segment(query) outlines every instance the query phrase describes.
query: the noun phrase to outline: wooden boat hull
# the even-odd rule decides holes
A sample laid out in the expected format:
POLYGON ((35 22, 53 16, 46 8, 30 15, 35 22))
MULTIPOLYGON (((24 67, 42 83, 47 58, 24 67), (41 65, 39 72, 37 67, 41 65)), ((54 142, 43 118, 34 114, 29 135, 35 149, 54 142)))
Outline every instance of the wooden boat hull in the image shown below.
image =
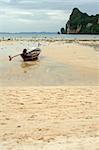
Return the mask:
POLYGON ((24 55, 25 54, 20 54, 24 61, 32 61, 38 59, 38 57, 41 51, 39 48, 37 48, 33 50, 32 51, 27 53, 24 55))

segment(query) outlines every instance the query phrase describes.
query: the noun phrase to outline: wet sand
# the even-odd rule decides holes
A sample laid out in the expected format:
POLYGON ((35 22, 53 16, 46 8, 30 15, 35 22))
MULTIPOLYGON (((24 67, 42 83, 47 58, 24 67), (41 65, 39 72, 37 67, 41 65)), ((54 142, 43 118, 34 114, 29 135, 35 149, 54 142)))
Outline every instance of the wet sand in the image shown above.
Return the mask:
MULTIPOLYGON (((41 46, 42 52, 38 60, 39 61, 24 63, 20 57, 10 62, 8 60, 8 55, 13 54, 19 53, 28 43, 31 48, 33 46, 33 42, 29 41, 29 43, 26 41, 1 41, 0 56, 0 99, 0 150, 89 150, 99 150, 99 103, 98 99, 99 91, 99 53, 96 47, 93 48, 92 41, 76 41, 72 42, 62 41, 56 41, 52 42, 48 41, 41 41, 41 46)), ((94 44, 99 44, 96 40, 94 44)))
POLYGON ((71 41, 73 42, 67 41, 56 41, 52 42, 48 41, 40 41, 41 47, 40 45, 41 50, 42 50, 38 60, 34 62, 23 62, 22 58, 20 56, 16 58, 15 58, 11 61, 9 61, 8 56, 11 55, 15 55, 22 52, 23 49, 29 47, 30 49, 39 42, 29 41, 17 41, 13 40, 15 41, 2 41, 0 42, 1 46, 0 51, 1 55, 0 56, 0 86, 52 86, 81 85, 85 85, 89 86, 91 85, 96 86, 94 85, 99 85, 99 53, 94 46, 97 45, 97 50, 99 47, 99 41, 71 41))

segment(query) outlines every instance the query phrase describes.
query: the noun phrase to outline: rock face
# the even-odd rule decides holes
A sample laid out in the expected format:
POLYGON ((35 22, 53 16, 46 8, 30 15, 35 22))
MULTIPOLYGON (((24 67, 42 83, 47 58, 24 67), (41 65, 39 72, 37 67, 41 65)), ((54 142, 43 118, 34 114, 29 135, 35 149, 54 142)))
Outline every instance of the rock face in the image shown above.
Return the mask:
POLYGON ((99 14, 98 14, 94 16, 93 15, 91 16, 87 15, 89 14, 83 13, 77 8, 74 8, 67 23, 66 22, 66 26, 65 28, 61 28, 61 33, 64 34, 99 34, 99 14))

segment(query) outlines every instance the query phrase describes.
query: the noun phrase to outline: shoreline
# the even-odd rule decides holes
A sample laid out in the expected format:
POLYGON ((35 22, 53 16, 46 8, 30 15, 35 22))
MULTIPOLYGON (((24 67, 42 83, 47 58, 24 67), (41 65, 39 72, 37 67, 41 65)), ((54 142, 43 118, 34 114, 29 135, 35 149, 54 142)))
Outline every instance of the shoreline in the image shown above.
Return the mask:
POLYGON ((61 38, 54 38, 56 37, 50 38, 46 37, 42 38, 33 38, 35 37, 31 38, 26 38, 20 37, 17 37, 13 38, 8 38, 2 39, 1 37, 0 42, 5 41, 9 41, 7 42, 14 41, 35 41, 35 42, 39 41, 43 42, 42 41, 48 42, 46 41, 51 42, 55 42, 59 41, 62 42, 60 41, 67 42, 77 42, 81 41, 85 42, 90 41, 88 42, 92 41, 95 42, 99 42, 99 39, 94 39, 96 38, 90 39, 85 39, 87 38, 83 39, 78 38, 80 39, 76 38, 66 39, 64 39, 60 37, 61 38))

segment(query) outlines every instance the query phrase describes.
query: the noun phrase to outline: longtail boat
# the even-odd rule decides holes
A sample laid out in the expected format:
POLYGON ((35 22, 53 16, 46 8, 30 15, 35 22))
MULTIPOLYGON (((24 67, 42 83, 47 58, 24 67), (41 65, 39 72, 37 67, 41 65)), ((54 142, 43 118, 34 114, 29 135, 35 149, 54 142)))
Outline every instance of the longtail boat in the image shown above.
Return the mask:
POLYGON ((41 49, 40 48, 36 48, 31 51, 24 54, 25 53, 20 54, 24 61, 30 61, 38 59, 39 53, 40 55, 41 49))
POLYGON ((32 61, 38 59, 39 53, 40 55, 41 49, 40 48, 36 48, 31 51, 27 52, 27 51, 28 50, 24 49, 26 52, 24 54, 24 52, 20 54, 18 54, 14 56, 13 57, 9 56, 9 61, 11 61, 14 57, 21 56, 24 61, 32 61))

